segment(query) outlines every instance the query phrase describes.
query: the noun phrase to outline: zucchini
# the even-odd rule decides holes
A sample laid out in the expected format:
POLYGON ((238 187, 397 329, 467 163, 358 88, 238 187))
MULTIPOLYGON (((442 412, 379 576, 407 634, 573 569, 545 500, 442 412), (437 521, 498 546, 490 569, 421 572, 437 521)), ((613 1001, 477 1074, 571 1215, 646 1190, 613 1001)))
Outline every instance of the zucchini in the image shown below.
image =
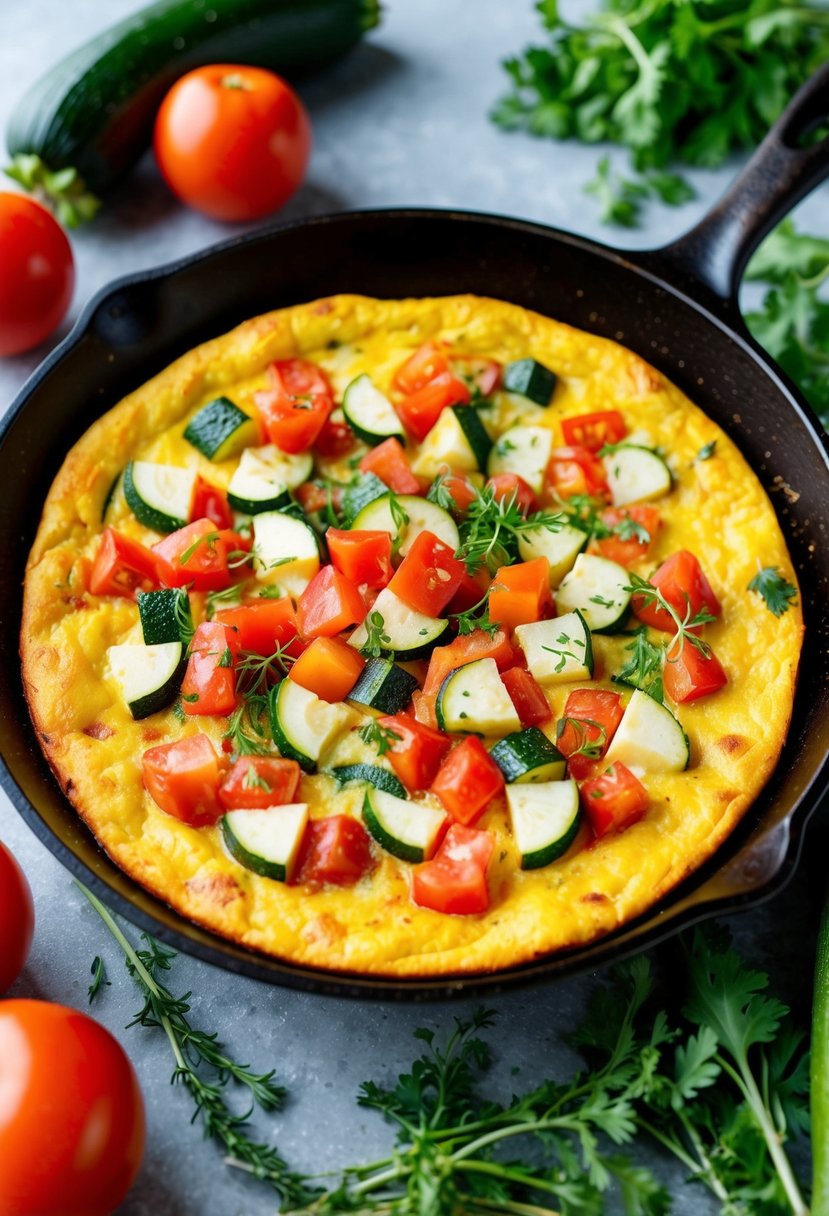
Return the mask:
POLYGON ((197 412, 184 429, 182 437, 210 461, 219 462, 237 457, 243 449, 256 441, 258 434, 257 422, 227 397, 222 396, 210 402, 197 412))
POLYGON ((631 597, 629 572, 619 564, 603 557, 582 553, 577 557, 572 570, 565 576, 555 595, 557 610, 561 612, 580 611, 592 632, 617 632, 627 614, 631 597))
POLYGON ((397 438, 401 444, 406 443, 402 424, 389 399, 377 388, 368 374, 363 373, 349 383, 343 394, 342 409, 346 422, 361 440, 370 446, 376 446, 391 437, 397 438))
POLYGON ((355 527, 354 521, 367 506, 374 501, 389 495, 389 487, 373 473, 363 473, 347 487, 343 496, 343 506, 344 526, 348 528, 355 527))
POLYGON ((124 472, 124 493, 126 501, 139 523, 156 531, 170 533, 186 526, 190 519, 195 492, 197 474, 196 470, 145 461, 130 461, 124 472))
POLYGON ((118 685, 134 719, 138 720, 165 709, 175 700, 180 688, 185 664, 185 649, 181 642, 174 641, 156 645, 122 644, 109 647, 107 654, 111 675, 118 685))
POLYGON ((427 434, 412 467, 413 473, 432 479, 447 467, 456 472, 473 472, 485 470, 492 442, 481 420, 478 410, 472 406, 464 405, 444 408, 435 424, 427 434))
POLYGON ((286 677, 269 692, 269 715, 273 739, 283 757, 296 760, 306 772, 315 772, 320 757, 334 739, 346 726, 351 715, 345 705, 328 703, 286 677))
POLYGON ((680 772, 688 767, 690 760, 690 746, 687 734, 671 711, 641 690, 635 689, 603 761, 609 766, 618 761, 629 768, 653 772, 680 772))
POLYGON ((355 708, 373 715, 394 714, 407 707, 418 684, 416 678, 393 662, 387 659, 373 657, 368 659, 365 668, 346 699, 355 708))
POLYGON ((518 474, 538 494, 542 489, 553 445, 553 433, 550 428, 538 426, 516 426, 506 430, 497 441, 490 454, 488 464, 488 473, 492 475, 507 472, 518 474))
POLYGON ((620 444, 603 457, 603 464, 614 507, 618 507, 632 503, 651 501, 662 497, 670 491, 672 483, 671 473, 666 463, 657 453, 646 447, 633 444, 620 444))
POLYGON ((341 788, 353 784, 365 784, 384 791, 402 799, 408 799, 408 793, 403 785, 393 772, 387 769, 374 765, 360 763, 335 767, 330 770, 330 775, 341 788))
POLYGON ((258 513, 254 519, 254 538, 252 551, 254 556, 256 578, 262 582, 284 584, 291 592, 301 593, 320 568, 320 554, 316 535, 310 525, 293 515, 278 511, 258 513))
POLYGON ((494 658, 482 658, 451 671, 441 685, 437 695, 435 708, 438 727, 442 730, 483 734, 498 734, 520 730, 520 719, 501 679, 494 658))
POLYGON ((525 562, 540 557, 547 557, 550 568, 550 586, 555 589, 572 568, 578 556, 586 546, 588 539, 588 534, 568 524, 562 524, 561 528, 555 532, 543 527, 529 529, 520 533, 518 539, 519 554, 525 562))
MULTIPOLYGON (((35 82, 14 108, 6 129, 6 146, 19 165, 24 184, 42 185, 42 173, 32 181, 31 162, 36 156, 48 171, 71 169, 83 180, 68 183, 73 195, 85 187, 96 193, 106 193, 151 144, 154 119, 164 95, 177 78, 196 66, 216 63, 257 65, 296 80, 297 75, 337 59, 379 22, 378 0, 202 0, 157 0, 104 31, 67 56, 35 82)), ((71 212, 59 217, 71 223, 71 212)))
MULTIPOLYGON (((432 618, 411 608, 388 588, 383 588, 372 607, 369 617, 379 613, 383 621, 383 633, 388 640, 383 643, 383 647, 391 657, 404 660, 411 660, 426 657, 437 644, 441 643, 449 631, 448 618, 432 618)), ((367 642, 368 634, 365 622, 356 628, 349 639, 349 644, 358 650, 367 642)))
POLYGON ((539 728, 531 726, 509 735, 497 743, 490 751, 490 755, 501 770, 507 784, 542 783, 558 781, 564 777, 566 759, 539 728))
POLYGON ((230 853, 244 867, 264 877, 286 882, 292 879, 309 820, 307 803, 298 803, 275 806, 263 809, 237 809, 226 812, 221 821, 223 839, 230 853))
POLYGON ((569 779, 537 784, 520 784, 507 786, 506 796, 514 839, 521 856, 521 869, 528 870, 546 866, 566 852, 578 832, 581 817, 578 788, 574 780, 569 779))
POLYGON ((248 448, 243 452, 239 463, 230 480, 227 493, 229 505, 236 511, 248 516, 274 510, 282 510, 292 503, 291 491, 310 478, 313 470, 313 458, 308 452, 294 455, 283 452, 273 444, 257 448, 248 448))
POLYGON ((150 646, 176 642, 188 645, 193 636, 194 628, 189 596, 185 589, 162 589, 138 594, 138 606, 144 644, 150 646))
POLYGON ((578 610, 553 619, 517 626, 514 632, 515 639, 524 651, 529 671, 541 685, 563 683, 592 678, 594 665, 591 633, 583 616, 578 610))
POLYGON ((503 388, 507 391, 523 395, 538 405, 547 406, 551 399, 557 380, 557 374, 531 357, 509 363, 504 370, 503 388))
MULTIPOLYGON (((460 542, 457 526, 450 513, 429 500, 413 495, 394 495, 397 505, 407 517, 400 530, 399 554, 405 556, 416 538, 422 531, 429 531, 454 550, 458 548, 460 542)), ((383 497, 377 497, 355 515, 349 526, 354 530, 374 530, 387 531, 395 538, 398 534, 398 529, 392 514, 392 497, 385 485, 383 497)))
POLYGON ((405 861, 418 863, 429 859, 435 851, 441 832, 448 817, 444 811, 429 805, 402 799, 373 787, 366 792, 363 807, 363 819, 370 834, 386 851, 405 861))

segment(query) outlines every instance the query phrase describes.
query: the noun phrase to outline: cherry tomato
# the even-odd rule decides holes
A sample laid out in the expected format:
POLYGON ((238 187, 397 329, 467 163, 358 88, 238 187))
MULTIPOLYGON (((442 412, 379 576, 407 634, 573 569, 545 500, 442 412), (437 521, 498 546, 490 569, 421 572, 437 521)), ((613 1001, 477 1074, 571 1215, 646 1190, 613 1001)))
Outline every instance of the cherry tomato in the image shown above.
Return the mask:
POLYGON ((68 309, 74 289, 75 273, 72 251, 66 236, 58 223, 44 207, 24 195, 0 191, 0 352, 0 356, 17 354, 37 346, 58 326, 68 309))
POLYGON ((60 1005, 33 1000, 10 1000, 0 1003, 0 1211, 15 1216, 108 1216, 123 1200, 140 1166, 145 1138, 144 1107, 137 1079, 128 1057, 107 1030, 85 1014, 60 1005))
POLYGON ((311 149, 311 128, 307 112, 295 92, 278 75, 260 68, 219 64, 197 68, 177 80, 161 104, 155 123, 154 150, 160 169, 172 191, 188 205, 216 219, 227 221, 253 220, 272 213, 289 199, 303 180, 311 149))
POLYGON ((0 994, 6 991, 18 976, 27 958, 32 939, 34 924, 34 910, 30 888, 21 868, 8 848, 0 842, 0 994))

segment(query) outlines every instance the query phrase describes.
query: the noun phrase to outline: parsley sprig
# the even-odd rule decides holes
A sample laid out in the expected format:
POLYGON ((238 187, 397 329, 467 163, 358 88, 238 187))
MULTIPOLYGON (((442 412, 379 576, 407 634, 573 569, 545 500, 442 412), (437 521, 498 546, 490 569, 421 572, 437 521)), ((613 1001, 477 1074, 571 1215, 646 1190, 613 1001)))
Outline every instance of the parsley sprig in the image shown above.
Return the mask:
POLYGON ((690 602, 687 603, 685 613, 681 616, 674 606, 668 601, 661 591, 647 580, 634 573, 629 572, 630 583, 623 589, 632 593, 646 604, 651 603, 666 612, 674 623, 676 632, 669 644, 670 655, 666 661, 677 662, 682 653, 685 645, 689 643, 705 657, 710 657, 711 647, 692 631, 714 621, 716 617, 704 608, 692 613, 690 602))
POLYGON ((457 626, 459 635, 464 636, 476 631, 480 630, 492 636, 500 627, 497 623, 490 620, 488 607, 489 589, 479 601, 463 612, 451 615, 450 619, 454 620, 457 626))
POLYGON ((774 567, 764 567, 748 582, 747 589, 758 594, 763 600, 769 611, 777 617, 782 616, 796 602, 797 588, 792 584, 774 567))
POLYGON ((383 615, 378 610, 372 610, 367 615, 364 622, 364 626, 366 630, 366 640, 360 648, 360 654, 370 658, 378 658, 389 649, 392 640, 385 630, 385 621, 383 615))
POLYGON ((373 719, 358 729, 358 735, 366 744, 374 746, 380 758, 393 748, 394 742, 401 739, 401 735, 391 728, 381 725, 379 721, 373 719))
POLYGON ((648 635, 647 627, 643 625, 634 631, 631 642, 624 648, 630 656, 619 671, 611 676, 612 681, 629 685, 645 692, 660 703, 664 702, 664 694, 662 674, 666 648, 664 644, 652 642, 648 635))
POLYGON ((227 729, 222 737, 231 743, 234 759, 244 755, 272 755, 271 736, 266 730, 262 720, 267 708, 267 696, 263 694, 248 694, 230 716, 227 729))
POLYGON ((592 760, 596 760, 602 757, 607 740, 607 730, 602 724, 595 720, 564 716, 558 721, 556 729, 556 742, 560 741, 562 736, 569 725, 576 735, 577 747, 569 753, 568 758, 579 755, 592 760))
MULTIPOLYGON (((485 486, 482 490, 475 488, 475 496, 459 526, 460 544, 454 555, 465 562, 468 573, 474 574, 484 565, 493 575, 499 567, 511 563, 517 557, 517 539, 521 534, 531 530, 541 528, 557 533, 566 523, 565 513, 540 510, 524 516, 518 504, 517 492, 501 498, 496 497, 493 487, 485 486)), ((440 498, 440 489, 431 488, 440 498)))

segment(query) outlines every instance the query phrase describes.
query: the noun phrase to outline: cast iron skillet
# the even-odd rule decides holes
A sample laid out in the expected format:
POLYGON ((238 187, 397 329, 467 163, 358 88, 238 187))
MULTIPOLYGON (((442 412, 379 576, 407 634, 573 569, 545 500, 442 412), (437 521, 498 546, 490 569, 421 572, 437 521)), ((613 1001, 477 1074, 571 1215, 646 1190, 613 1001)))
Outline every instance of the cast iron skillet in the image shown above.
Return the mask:
POLYGON ((805 824, 827 785, 829 746, 826 591, 829 580, 829 460, 823 431, 793 387, 750 338, 737 309, 736 290, 749 255, 773 224, 829 172, 829 135, 811 144, 806 137, 829 118, 829 64, 803 88, 721 202, 696 228, 668 248, 626 254, 570 234, 511 219, 448 211, 396 210, 325 216, 239 239, 157 271, 123 278, 91 301, 73 331, 27 383, 6 417, 0 435, 0 577, 6 598, 0 635, 0 750, 5 758, 2 786, 39 838, 117 911, 174 946, 235 972, 280 984, 342 995, 427 998, 549 978, 616 959, 706 916, 756 902, 779 890, 794 872, 805 824), (780 764, 748 816, 715 858, 642 918, 587 947, 491 975, 402 980, 331 974, 266 958, 202 931, 141 889, 107 859, 66 801, 38 747, 22 693, 18 653, 19 589, 43 498, 69 447, 97 416, 189 348, 260 312, 341 291, 389 298, 470 292, 505 299, 623 343, 658 367, 716 420, 746 454, 774 503, 801 580, 807 630, 793 720, 780 764))

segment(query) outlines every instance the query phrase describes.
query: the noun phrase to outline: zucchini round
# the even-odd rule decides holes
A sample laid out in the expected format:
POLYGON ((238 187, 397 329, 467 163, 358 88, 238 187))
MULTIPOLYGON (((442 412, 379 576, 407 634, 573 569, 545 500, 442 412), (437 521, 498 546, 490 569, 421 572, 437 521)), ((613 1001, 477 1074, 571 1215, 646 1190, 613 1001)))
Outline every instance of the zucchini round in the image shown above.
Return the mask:
POLYGON ((366 792, 363 807, 363 818, 368 831, 385 850, 404 861, 418 863, 429 859, 433 854, 447 817, 445 812, 432 806, 399 798, 374 787, 366 792))
POLYGON ((501 770, 507 784, 546 783, 563 779, 567 760, 542 732, 534 725, 506 736, 489 751, 491 756, 501 770))
POLYGON ((337 783, 340 788, 350 785, 368 785, 403 799, 408 799, 408 792, 393 772, 385 768, 375 765, 360 763, 348 765, 336 766, 330 770, 330 775, 337 783))
POLYGON ((521 856, 521 868, 526 870, 544 867, 562 855, 567 850, 577 834, 581 818, 578 788, 574 780, 569 779, 538 784, 515 784, 507 787, 506 796, 514 839, 521 856))
POLYGON ((679 721, 670 710, 643 691, 636 689, 633 693, 604 759, 608 766, 618 761, 630 768, 652 772, 682 772, 690 764, 690 746, 688 737, 679 721))
POLYGON ((285 882, 291 881, 309 820, 307 803, 298 803, 259 809, 238 809, 227 812, 221 822, 223 838, 230 853, 243 866, 264 877, 285 882))
POLYGON ((130 461, 124 472, 124 493, 126 501, 139 523, 158 532, 169 533, 185 527, 189 521, 195 493, 197 474, 195 470, 145 461, 130 461))
POLYGON ((368 374, 362 373, 349 383, 343 394, 342 407, 345 420, 357 436, 368 445, 375 446, 394 436, 403 444, 405 440, 402 424, 390 401, 376 386, 368 374))
POLYGON ((109 647, 107 655, 112 677, 118 685, 134 719, 140 720, 166 708, 175 700, 180 688, 185 666, 185 650, 180 640, 155 645, 133 644, 120 644, 109 647))
POLYGON ((209 460, 219 462, 238 456, 242 449, 255 442, 258 432, 257 422, 226 397, 222 396, 210 402, 198 411, 184 429, 183 438, 209 460))
MULTIPOLYGON (((382 646, 389 656, 406 661, 427 657, 436 645, 441 644, 449 631, 448 618, 432 618, 411 608, 388 588, 384 588, 377 597, 368 618, 369 622, 378 614, 382 618, 384 639, 382 646)), ((356 649, 362 648, 369 638, 365 622, 356 628, 349 639, 349 644, 356 649)))
MULTIPOLYGON (((457 526, 448 511, 426 499, 412 495, 396 495, 397 506, 408 516, 400 531, 399 554, 404 557, 418 535, 423 531, 429 531, 454 550, 458 548, 460 542, 457 526)), ((391 496, 386 488, 385 494, 372 500, 356 514, 349 528, 355 530, 372 530, 387 531, 394 537, 398 534, 398 529, 392 513, 391 496)))
POLYGON ((618 632, 626 618, 631 597, 629 572, 619 564, 603 557, 581 553, 576 559, 572 569, 564 578, 556 592, 556 607, 559 612, 565 613, 577 610, 582 614, 592 632, 618 632))
POLYGON ((438 726, 441 730, 489 735, 519 731, 521 723, 511 699, 501 679, 494 658, 482 658, 455 669, 449 673, 441 685, 436 698, 435 710, 438 726))
POLYGON ((344 728, 349 719, 349 711, 343 704, 329 704, 287 677, 269 691, 269 715, 273 739, 283 757, 296 760, 305 772, 314 773, 321 755, 344 728))

